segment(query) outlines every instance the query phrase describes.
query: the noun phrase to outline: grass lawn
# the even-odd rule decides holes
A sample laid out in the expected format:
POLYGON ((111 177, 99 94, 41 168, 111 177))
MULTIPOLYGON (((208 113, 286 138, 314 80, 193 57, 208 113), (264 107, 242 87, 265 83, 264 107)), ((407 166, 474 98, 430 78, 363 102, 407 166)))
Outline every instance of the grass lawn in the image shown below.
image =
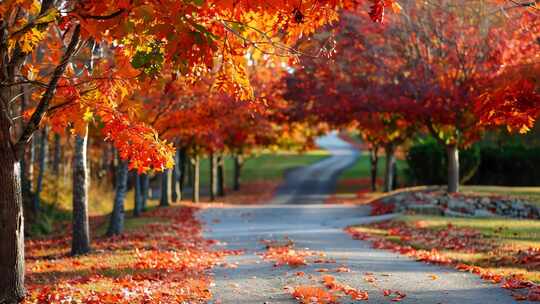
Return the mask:
MULTIPOLYGON (((303 153, 281 152, 264 152, 245 159, 241 174, 241 182, 274 181, 279 181, 283 178, 285 171, 293 168, 312 164, 321 160, 328 156, 328 152, 324 150, 316 150, 303 153)), ((229 157, 225 157, 225 179, 228 187, 232 187, 234 170, 233 158, 229 157)), ((203 158, 200 165, 201 170, 200 174, 201 184, 205 188, 209 183, 209 174, 210 168, 208 158, 203 158)))
MULTIPOLYGON (((370 189, 370 157, 368 152, 362 152, 354 166, 350 167, 342 173, 338 180, 336 191, 337 194, 353 194, 363 190, 370 189)), ((398 184, 403 183, 404 176, 404 172, 408 164, 403 160, 397 159, 397 170, 398 184)), ((382 185, 382 181, 384 178, 384 174, 386 157, 380 155, 378 166, 378 183, 382 185)))
POLYGON ((454 262, 481 267, 486 270, 498 274, 507 275, 516 274, 523 275, 524 279, 540 283, 540 254, 530 248, 540 248, 540 221, 515 219, 467 218, 457 218, 433 216, 401 216, 395 220, 385 223, 354 227, 356 231, 376 236, 400 245, 409 245, 416 249, 423 249, 427 250, 436 249, 454 262), (460 242, 464 242, 464 246, 452 247, 460 242), (438 233, 442 233, 446 233, 442 238, 438 233), (410 237, 402 237, 407 234, 410 237))

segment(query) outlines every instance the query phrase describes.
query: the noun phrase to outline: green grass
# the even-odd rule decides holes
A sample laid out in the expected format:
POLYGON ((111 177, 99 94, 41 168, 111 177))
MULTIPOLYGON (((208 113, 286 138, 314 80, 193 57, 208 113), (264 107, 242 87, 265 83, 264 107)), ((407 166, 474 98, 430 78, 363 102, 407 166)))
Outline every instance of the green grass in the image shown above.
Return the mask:
MULTIPOLYGON (((328 157, 328 152, 320 150, 310 151, 311 152, 301 153, 280 152, 274 153, 266 152, 247 158, 244 163, 241 173, 241 182, 255 181, 278 181, 283 178, 285 171, 297 167, 309 165, 328 157)), ((201 159, 200 170, 200 176, 201 186, 206 187, 209 183, 209 174, 210 168, 208 158, 201 159)), ((229 157, 225 157, 225 180, 228 186, 232 187, 234 170, 233 158, 229 157)))
MULTIPOLYGON (((370 179, 370 157, 368 152, 362 152, 358 160, 354 165, 343 172, 339 178, 336 193, 340 194, 355 193, 359 191, 358 185, 347 183, 346 180, 363 179, 361 178, 370 179)), ((397 166, 398 183, 403 180, 405 171, 407 167, 406 161, 398 159, 396 162, 397 166)), ((383 179, 385 167, 386 157, 382 156, 379 157, 377 175, 379 179, 383 179)), ((369 183, 366 183, 366 188, 369 188, 369 183)))
POLYGON ((485 237, 492 237, 506 243, 513 243, 525 245, 535 245, 540 247, 540 221, 536 220, 509 219, 507 218, 496 219, 490 218, 459 218, 435 216, 403 216, 398 219, 409 223, 413 223, 421 220, 426 226, 426 228, 439 229, 445 229, 449 223, 456 227, 464 227, 473 228, 481 232, 485 237))
POLYGON ((461 187, 461 191, 466 194, 488 195, 491 196, 505 196, 522 199, 529 202, 534 204, 540 207, 540 187, 518 187, 496 186, 486 186, 466 185, 461 187))

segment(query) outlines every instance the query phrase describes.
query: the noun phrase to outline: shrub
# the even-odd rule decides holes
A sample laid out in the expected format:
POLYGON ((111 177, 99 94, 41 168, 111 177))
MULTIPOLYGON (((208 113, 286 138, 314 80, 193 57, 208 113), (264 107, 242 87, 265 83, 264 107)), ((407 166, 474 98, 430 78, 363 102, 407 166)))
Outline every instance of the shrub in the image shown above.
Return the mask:
POLYGON ((482 147, 480 154, 482 161, 478 170, 471 180, 472 183, 482 185, 530 186, 540 185, 540 148, 536 147, 526 147, 522 145, 514 145, 510 146, 488 146, 482 147))
MULTIPOLYGON (((407 159, 408 169, 406 173, 410 183, 420 185, 436 185, 445 184, 447 180, 447 157, 445 148, 432 138, 429 138, 421 140, 410 148, 407 154, 407 159)), ((470 148, 465 150, 461 150, 459 154, 460 160, 460 177, 461 183, 465 183, 473 177, 480 165, 481 155, 478 145, 474 145, 470 148)))

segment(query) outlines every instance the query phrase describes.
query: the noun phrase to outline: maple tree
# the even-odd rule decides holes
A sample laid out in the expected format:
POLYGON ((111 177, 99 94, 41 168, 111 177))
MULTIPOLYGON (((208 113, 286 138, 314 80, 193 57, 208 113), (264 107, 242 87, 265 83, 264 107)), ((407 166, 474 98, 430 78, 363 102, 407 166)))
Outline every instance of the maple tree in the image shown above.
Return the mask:
MULTIPOLYGON (((383 145, 387 153, 385 190, 391 190, 392 156, 396 146, 419 131, 427 131, 446 148, 448 161, 448 192, 456 192, 459 188, 459 149, 468 146, 481 137, 485 130, 502 125, 512 130, 528 131, 538 114, 538 85, 537 81, 539 45, 534 33, 538 31, 538 19, 535 11, 501 12, 500 1, 468 1, 458 5, 451 1, 439 1, 425 5, 414 1, 401 1, 399 12, 389 17, 390 21, 381 25, 363 22, 356 11, 344 13, 340 23, 314 38, 323 42, 331 37, 336 40, 333 49, 339 56, 329 61, 305 59, 302 63, 305 67, 294 73, 295 80, 290 82, 291 98, 298 101, 300 110, 295 110, 306 118, 338 127, 354 123, 360 128, 364 139, 371 143, 372 150, 383 145), (507 20, 511 12, 513 19, 507 20)), ((377 158, 371 157, 374 164, 377 158)))
MULTIPOLYGON (((251 93, 244 66, 238 63, 248 48, 259 48, 268 53, 291 52, 290 46, 298 36, 310 34, 318 27, 337 18, 336 9, 352 5, 352 1, 309 1, 299 4, 295 1, 273 1, 256 6, 246 1, 231 2, 163 1, 63 1, 12 0, 3 2, 0 7, 1 23, 0 43, 2 112, 0 141, 3 169, 0 174, 4 190, 0 200, 3 224, 0 233, 7 244, 0 252, 2 272, 7 274, 0 280, 2 291, 0 298, 2 302, 15 302, 24 296, 23 277, 23 227, 18 156, 44 119, 55 109, 58 117, 70 122, 78 132, 93 115, 97 115, 104 124, 103 131, 107 138, 113 141, 124 159, 131 158, 130 165, 144 171, 153 166, 160 170, 170 164, 172 148, 158 139, 154 130, 143 125, 135 124, 118 107, 122 99, 129 99, 129 85, 133 85, 134 68, 146 75, 156 76, 165 65, 193 77, 215 67, 218 71, 217 87, 237 94, 242 99, 250 99, 251 93), (76 71, 71 66, 82 44, 91 41, 101 44, 111 54, 90 73, 76 71), (29 119, 13 121, 12 117, 25 111, 16 104, 21 87, 32 91, 36 102, 29 119), (221 59, 218 65, 213 64, 216 58, 221 59)), ((380 19, 383 14, 383 1, 374 1, 371 18, 380 19)))

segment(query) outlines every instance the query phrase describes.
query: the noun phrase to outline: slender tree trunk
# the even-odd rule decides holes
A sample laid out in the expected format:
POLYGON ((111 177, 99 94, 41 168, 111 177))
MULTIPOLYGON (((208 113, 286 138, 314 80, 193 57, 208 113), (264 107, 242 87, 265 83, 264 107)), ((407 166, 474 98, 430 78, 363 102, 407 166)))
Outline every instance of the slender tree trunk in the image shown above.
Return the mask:
POLYGON ((55 132, 54 137, 54 146, 52 166, 52 171, 54 179, 54 202, 52 202, 56 205, 57 204, 59 199, 60 177, 60 169, 61 147, 61 139, 59 134, 55 132))
MULTIPOLYGON (((19 302, 25 296, 24 281, 24 224, 21 185, 21 168, 12 145, 9 131, 11 126, 10 122, 5 118, 4 114, 0 114, 0 275, 0 303, 10 304, 19 302)), ((8 94, 4 95, 4 92, 0 92, 3 98, 11 96, 8 94)))
POLYGON ((385 146, 386 163, 385 170, 384 188, 384 192, 389 192, 393 190, 394 186, 393 184, 395 171, 394 172, 395 166, 395 148, 394 146, 390 144, 385 146))
POLYGON ((233 189, 236 191, 240 190, 241 168, 242 170, 243 162, 243 156, 238 154, 234 156, 234 176, 233 189))
POLYGON ((193 164, 192 169, 193 177, 192 181, 193 189, 193 194, 192 201, 196 203, 199 202, 200 198, 200 160, 199 155, 195 155, 192 160, 193 164))
POLYGON ((183 147, 180 151, 178 167, 179 171, 178 190, 178 199, 181 200, 183 199, 183 194, 186 176, 186 151, 183 147))
POLYGON ((114 147, 111 143, 109 146, 109 157, 110 155, 109 162, 109 168, 106 172, 111 172, 111 179, 112 185, 116 190, 117 184, 117 167, 115 153, 115 149, 114 147))
POLYGON ((122 233, 124 228, 124 220, 125 216, 124 205, 127 189, 128 170, 127 161, 121 160, 119 159, 117 167, 116 182, 116 187, 113 210, 111 215, 110 220, 109 226, 106 235, 109 236, 118 235, 122 233))
POLYGON ((54 135, 54 152, 52 166, 52 171, 55 177, 58 178, 60 173, 61 151, 62 148, 60 135, 56 132, 54 135))
POLYGON ((175 163, 173 168, 171 169, 172 173, 171 180, 171 198, 173 203, 176 203, 179 199, 179 177, 180 167, 179 169, 180 161, 180 156, 181 152, 178 148, 176 151, 174 163, 175 163))
POLYGON ((457 145, 449 145, 445 148, 447 149, 448 169, 448 193, 454 193, 459 192, 459 150, 457 145))
MULTIPOLYGON (((193 168, 194 170, 193 164, 186 166, 187 172, 186 171, 187 177, 187 185, 193 187, 194 175, 193 168)), ((192 163, 194 160, 195 159, 191 159, 192 163)))
POLYGON ((219 154, 217 158, 217 194, 220 198, 221 197, 225 196, 225 178, 224 173, 225 175, 225 169, 224 167, 225 163, 223 155, 219 154))
POLYGON ((77 255, 84 254, 90 252, 90 237, 88 211, 88 182, 89 174, 87 164, 87 143, 88 135, 86 130, 84 136, 76 135, 75 140, 75 145, 73 159, 73 193, 72 202, 73 206, 72 235, 72 242, 71 255, 77 255))
POLYGON ((43 187, 43 183, 44 175, 46 168, 47 161, 48 143, 48 127, 44 127, 40 135, 39 142, 39 153, 38 158, 39 170, 36 182, 36 187, 34 192, 33 201, 33 210, 36 215, 39 212, 41 203, 40 200, 40 195, 42 191, 43 187))
POLYGON ((212 153, 209 157, 210 173, 210 201, 215 201, 217 194, 217 183, 218 185, 217 177, 218 173, 217 166, 217 159, 216 155, 212 153))
POLYGON ((373 193, 377 190, 377 183, 378 163, 379 160, 378 155, 378 147, 374 147, 369 151, 370 153, 370 167, 371 185, 371 189, 373 193))
POLYGON ((170 205, 169 200, 169 191, 168 193, 169 185, 169 181, 170 169, 165 169, 160 175, 161 183, 161 187, 160 206, 162 207, 166 207, 170 205))
POLYGON ((147 210, 147 206, 149 187, 149 177, 147 174, 143 174, 141 177, 141 185, 142 207, 142 212, 144 212, 147 210))
POLYGON ((133 215, 136 217, 140 216, 143 210, 143 205, 142 184, 142 177, 136 172, 134 172, 134 208, 133 215))
POLYGON ((34 177, 35 150, 35 138, 32 138, 26 146, 20 151, 21 159, 22 174, 21 181, 23 202, 26 209, 25 210, 30 212, 33 211, 33 199, 34 177))

